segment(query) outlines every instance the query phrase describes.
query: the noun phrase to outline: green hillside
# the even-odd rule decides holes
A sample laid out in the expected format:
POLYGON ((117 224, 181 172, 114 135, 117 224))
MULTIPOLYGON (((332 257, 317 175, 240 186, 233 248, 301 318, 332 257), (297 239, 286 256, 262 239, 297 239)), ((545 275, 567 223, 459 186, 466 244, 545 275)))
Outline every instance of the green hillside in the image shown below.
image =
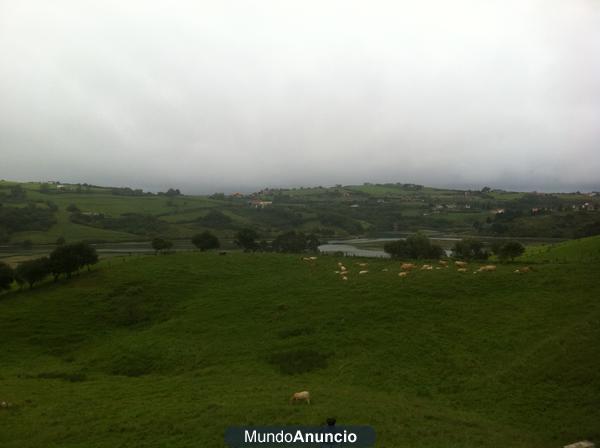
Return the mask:
MULTIPOLYGON (((499 266, 497 273, 460 274, 453 268, 413 272, 406 278, 398 278, 399 262, 370 260, 367 275, 358 275, 357 259, 341 259, 352 272, 345 283, 335 274, 338 258, 322 257, 310 265, 296 256, 236 253, 227 255, 184 253, 165 256, 115 258, 65 283, 41 285, 33 290, 0 295, 0 399, 14 405, 0 411, 0 444, 3 448, 184 447, 223 447, 223 430, 230 424, 320 424, 331 415, 341 424, 369 424, 376 428, 380 447, 519 447, 554 448, 585 438, 600 441, 600 306, 597 284, 599 264, 563 263, 535 263, 533 273, 514 275, 515 265, 499 266), (311 390, 312 405, 289 405, 289 395, 300 390, 311 390)), ((574 250, 577 241, 559 250, 574 250)))
POLYGON ((243 194, 184 195, 175 190, 155 194, 121 187, 101 187, 84 184, 24 183, 0 181, 0 243, 22 244, 24 240, 36 244, 53 244, 60 236, 70 241, 85 240, 93 242, 147 241, 156 236, 178 239, 188 239, 196 233, 206 230, 214 231, 222 240, 231 240, 237 229, 251 227, 267 240, 285 231, 296 230, 317 234, 322 240, 355 236, 377 236, 422 231, 449 234, 502 237, 555 238, 561 239, 588 236, 600 234, 600 196, 592 194, 551 194, 512 192, 486 189, 479 191, 434 188, 401 183, 351 185, 330 187, 265 189, 252 193, 243 194))
POLYGON ((560 263, 583 262, 591 262, 596 264, 600 264, 600 236, 595 236, 561 243, 540 245, 529 247, 523 259, 539 262, 556 262, 560 263))

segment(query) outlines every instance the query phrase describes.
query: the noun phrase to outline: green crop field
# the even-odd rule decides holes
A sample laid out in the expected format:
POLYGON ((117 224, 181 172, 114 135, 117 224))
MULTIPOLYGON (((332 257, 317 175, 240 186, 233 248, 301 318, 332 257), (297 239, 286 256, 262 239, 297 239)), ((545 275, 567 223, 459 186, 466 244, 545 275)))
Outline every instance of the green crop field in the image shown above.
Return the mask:
POLYGON ((512 271, 522 263, 499 265, 496 272, 461 274, 453 268, 412 272, 407 278, 398 278, 399 262, 321 256, 312 265, 293 255, 187 253, 107 259, 93 269, 67 281, 0 295, 0 400, 13 404, 0 410, 0 444, 3 448, 184 447, 222 447, 225 427, 246 424, 322 424, 327 417, 335 416, 340 424, 370 424, 377 430, 378 447, 518 447, 555 448, 580 439, 600 440, 600 303, 597 284, 599 237, 529 250, 525 257, 535 271, 517 276, 512 271), (313 404, 290 405, 288 396, 299 390, 310 390, 313 404), (334 273, 340 260, 352 271, 344 282, 334 273), (368 262, 368 274, 358 276, 358 261, 368 262))

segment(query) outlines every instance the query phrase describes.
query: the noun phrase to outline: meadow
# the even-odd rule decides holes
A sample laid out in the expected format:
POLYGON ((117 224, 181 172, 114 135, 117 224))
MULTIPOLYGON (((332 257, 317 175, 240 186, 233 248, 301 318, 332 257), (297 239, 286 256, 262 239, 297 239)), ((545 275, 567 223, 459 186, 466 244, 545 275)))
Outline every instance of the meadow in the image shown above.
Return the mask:
POLYGON ((406 278, 398 278, 399 261, 322 257, 308 264, 295 255, 236 253, 227 254, 187 252, 168 255, 113 258, 68 281, 0 295, 0 400, 12 403, 10 408, 0 409, 0 446, 7 448, 46 447, 222 447, 224 429, 231 424, 322 424, 327 417, 334 416, 340 424, 369 424, 377 430, 378 447, 468 448, 500 446, 550 448, 583 439, 600 440, 600 304, 597 287, 600 237, 530 249, 523 258, 535 271, 521 276, 512 272, 523 263, 499 265, 496 272, 462 274, 454 268, 413 272, 406 278), (313 404, 288 404, 291 393, 309 389, 313 404), (334 273, 340 260, 352 271, 345 283, 334 273), (367 262, 369 274, 358 276, 358 262, 367 262))

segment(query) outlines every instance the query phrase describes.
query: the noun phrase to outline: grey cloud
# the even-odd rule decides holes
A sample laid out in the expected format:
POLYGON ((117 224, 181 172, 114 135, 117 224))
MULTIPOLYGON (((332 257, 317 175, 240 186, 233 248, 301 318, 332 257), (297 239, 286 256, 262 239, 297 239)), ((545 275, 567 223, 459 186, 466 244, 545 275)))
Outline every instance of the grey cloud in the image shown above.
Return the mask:
POLYGON ((471 187, 489 184, 501 187, 544 190, 600 189, 600 4, 593 1, 465 1, 278 1, 168 2, 148 1, 108 2, 22 0, 18 2, 0 1, 0 177, 14 179, 55 179, 160 189, 175 185, 190 193, 277 186, 396 181, 471 187))

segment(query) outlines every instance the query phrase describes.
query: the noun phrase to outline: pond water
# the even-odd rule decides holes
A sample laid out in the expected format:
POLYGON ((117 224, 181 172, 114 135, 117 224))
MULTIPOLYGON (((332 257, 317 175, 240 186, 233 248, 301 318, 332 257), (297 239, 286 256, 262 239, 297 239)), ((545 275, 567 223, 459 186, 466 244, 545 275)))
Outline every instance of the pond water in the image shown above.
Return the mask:
POLYGON ((383 258, 390 258, 390 255, 386 253, 382 250, 364 249, 357 248, 356 246, 348 244, 336 243, 328 243, 319 246, 318 250, 323 253, 331 253, 342 252, 346 256, 372 257, 383 258))
MULTIPOLYGON (((330 241, 318 247, 319 251, 323 253, 332 253, 341 252, 346 256, 385 258, 391 258, 384 250, 375 248, 382 247, 386 242, 407 239, 405 238, 389 238, 357 238, 345 240, 336 240, 330 241), (364 244, 366 248, 359 247, 364 244)), ((439 237, 437 238, 429 238, 434 242, 441 245, 444 249, 445 254, 448 258, 452 252, 447 246, 455 242, 460 240, 460 238, 448 237, 439 237)))

